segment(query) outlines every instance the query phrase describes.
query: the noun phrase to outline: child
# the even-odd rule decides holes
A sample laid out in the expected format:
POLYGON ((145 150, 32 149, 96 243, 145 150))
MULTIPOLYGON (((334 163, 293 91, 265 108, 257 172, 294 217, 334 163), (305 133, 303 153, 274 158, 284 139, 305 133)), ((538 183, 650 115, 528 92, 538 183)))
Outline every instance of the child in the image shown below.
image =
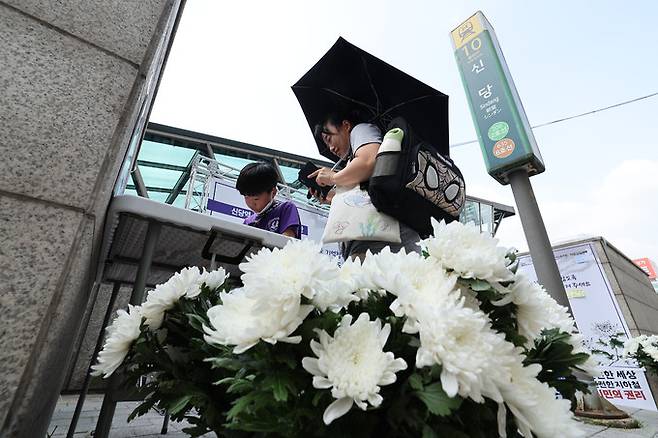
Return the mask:
POLYGON ((282 202, 276 200, 278 176, 276 171, 272 164, 264 162, 256 162, 249 164, 243 168, 238 177, 236 187, 243 196, 248 207, 255 213, 245 219, 244 224, 295 238, 301 239, 301 224, 299 214, 295 205, 289 201, 282 202))

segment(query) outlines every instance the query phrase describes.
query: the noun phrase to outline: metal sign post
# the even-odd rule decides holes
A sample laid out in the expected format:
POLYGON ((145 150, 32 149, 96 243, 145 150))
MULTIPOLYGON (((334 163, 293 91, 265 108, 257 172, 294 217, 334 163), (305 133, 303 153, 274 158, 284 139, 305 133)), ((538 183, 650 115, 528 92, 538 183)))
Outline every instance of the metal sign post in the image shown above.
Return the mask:
POLYGON ((488 173, 501 184, 511 185, 532 259, 540 282, 557 302, 570 310, 568 299, 563 285, 541 215, 528 177, 543 172, 545 167, 524 110, 493 29, 482 13, 479 11, 451 32, 451 38, 462 81, 464 86, 488 173))
MULTIPOLYGON (((544 172, 545 167, 519 96, 492 27, 480 10, 451 32, 451 38, 455 55, 488 173, 502 185, 511 185, 535 270, 539 281, 559 304, 565 306, 573 316, 569 302, 544 224, 528 177, 544 172)), ((617 418, 628 419, 628 415, 597 395, 596 383, 587 375, 581 375, 581 379, 588 381, 590 393, 585 399, 582 415, 607 419, 617 418)))

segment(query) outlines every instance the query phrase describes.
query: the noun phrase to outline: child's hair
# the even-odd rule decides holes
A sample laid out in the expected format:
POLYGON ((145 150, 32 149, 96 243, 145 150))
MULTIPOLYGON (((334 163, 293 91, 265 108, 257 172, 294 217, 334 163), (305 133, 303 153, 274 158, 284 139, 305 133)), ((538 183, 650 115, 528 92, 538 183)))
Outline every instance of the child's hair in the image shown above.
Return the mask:
POLYGON ((247 165, 242 169, 238 177, 236 185, 237 190, 244 196, 253 196, 270 191, 275 188, 279 179, 277 171, 272 164, 265 162, 255 162, 247 165))

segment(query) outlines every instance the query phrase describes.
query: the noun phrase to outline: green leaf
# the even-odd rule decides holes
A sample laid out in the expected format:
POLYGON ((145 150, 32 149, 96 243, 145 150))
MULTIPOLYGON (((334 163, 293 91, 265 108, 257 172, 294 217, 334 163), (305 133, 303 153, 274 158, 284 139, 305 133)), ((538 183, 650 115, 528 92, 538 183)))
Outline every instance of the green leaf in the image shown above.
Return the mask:
POLYGON ((417 348, 421 346, 420 341, 417 337, 411 336, 408 345, 413 348, 417 348))
POLYGON ((213 368, 224 368, 230 370, 236 371, 243 367, 243 364, 238 360, 231 358, 217 357, 209 358, 204 360, 211 363, 213 368))
POLYGON ((440 416, 447 416, 461 405, 462 399, 458 396, 451 398, 444 392, 440 383, 437 382, 428 386, 427 386, 421 391, 417 391, 414 393, 427 407, 432 414, 440 416))
POLYGON ((410 386, 415 390, 423 391, 423 386, 422 377, 415 373, 408 378, 410 386))
POLYGON ((487 281, 481 280, 476 280, 471 283, 470 288, 477 292, 484 291, 486 291, 493 288, 492 287, 487 281))
POLYGON ((324 393, 323 391, 317 391, 312 400, 312 405, 316 407, 317 407, 318 404, 321 398, 323 397, 324 393))
POLYGON ((263 383, 263 387, 271 389, 275 400, 279 402, 284 402, 288 400, 288 387, 290 384, 289 380, 282 374, 277 373, 272 375, 265 379, 263 383))
POLYGON ((508 262, 513 263, 517 260, 517 254, 515 250, 511 251, 510 251, 506 254, 506 258, 510 261, 508 262))
POLYGON ((138 417, 146 414, 150 410, 151 410, 158 400, 155 398, 148 398, 134 409, 128 417, 127 422, 129 422, 138 417))
POLYGON ((573 353, 573 347, 570 343, 570 334, 556 329, 542 330, 540 338, 535 339, 533 348, 526 352, 525 365, 537 363, 541 365, 542 369, 536 379, 546 383, 557 390, 565 399, 572 399, 576 391, 587 392, 586 385, 578 380, 573 374, 573 369, 579 369, 579 365, 583 364, 590 356, 586 353, 573 353))
POLYGON ((234 381, 237 380, 233 377, 228 377, 221 379, 213 383, 215 385, 230 384, 234 381))
POLYGON ((192 395, 185 395, 175 400, 172 404, 167 407, 167 410, 172 416, 177 414, 183 410, 193 397, 192 395))
POLYGON ((233 403, 233 407, 227 412, 227 418, 229 421, 234 419, 246 409, 258 396, 255 392, 251 392, 239 398, 233 403))
POLYGON ((439 438, 439 436, 437 434, 432 428, 427 425, 426 424, 423 428, 422 434, 422 438, 439 438))
POLYGON ((253 382, 244 379, 237 380, 229 386, 226 392, 229 394, 236 393, 240 393, 245 392, 253 388, 253 382))
POLYGON ((196 314, 191 313, 187 313, 186 315, 188 319, 190 326, 199 331, 203 332, 203 330, 202 326, 207 324, 207 321, 202 317, 196 314))
POLYGON ((276 401, 284 402, 287 401, 288 397, 288 393, 286 387, 280 382, 278 382, 272 386, 273 394, 276 401))

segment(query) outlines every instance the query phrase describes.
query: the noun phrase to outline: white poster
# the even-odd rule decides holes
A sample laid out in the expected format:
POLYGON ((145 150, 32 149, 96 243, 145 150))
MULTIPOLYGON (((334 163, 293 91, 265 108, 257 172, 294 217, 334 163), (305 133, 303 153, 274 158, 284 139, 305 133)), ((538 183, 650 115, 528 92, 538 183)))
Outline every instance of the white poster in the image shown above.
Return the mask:
MULTIPOLYGON (((212 178, 208 186, 209 188, 207 207, 208 214, 213 215, 221 215, 225 218, 237 223, 243 223, 245 218, 254 213, 246 206, 244 198, 234 186, 229 181, 218 178, 212 178)), ((293 201, 297 207, 299 213, 302 226, 302 239, 309 239, 321 243, 321 239, 327 222, 327 217, 311 207, 293 201)), ((335 243, 323 245, 322 252, 334 257, 340 257, 340 252, 338 244, 335 243)))
MULTIPOLYGON (((611 337, 619 334, 618 338, 624 342, 630 335, 629 330, 592 244, 586 243, 554 250, 554 254, 579 331, 585 336, 587 348, 608 351, 613 357, 612 361, 608 357, 599 356, 602 374, 596 381, 599 395, 616 405, 657 411, 656 406, 644 372, 634 361, 623 360, 620 356, 621 352, 601 344, 599 340, 607 344, 611 337)), ((537 277, 529 255, 519 257, 519 271, 536 283, 537 277)))

